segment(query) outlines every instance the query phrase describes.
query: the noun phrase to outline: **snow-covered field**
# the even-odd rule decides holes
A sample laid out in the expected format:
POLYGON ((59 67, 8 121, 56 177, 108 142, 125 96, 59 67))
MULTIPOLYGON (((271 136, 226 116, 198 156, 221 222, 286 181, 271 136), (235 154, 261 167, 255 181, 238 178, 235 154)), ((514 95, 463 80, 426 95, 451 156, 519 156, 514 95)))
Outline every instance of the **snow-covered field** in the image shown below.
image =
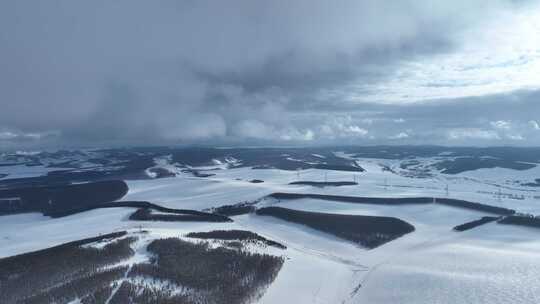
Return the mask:
MULTIPOLYGON (((120 230, 144 228, 159 236, 181 236, 189 232, 229 229, 249 230, 288 246, 282 253, 286 258, 284 266, 259 302, 264 303, 309 303, 540 303, 540 229, 528 228, 491 223, 460 233, 451 230, 455 226, 489 214, 435 204, 391 206, 351 204, 313 199, 281 200, 263 199, 259 206, 273 205, 300 210, 331 213, 390 216, 399 218, 415 225, 416 231, 369 251, 352 243, 313 229, 274 218, 251 214, 235 216, 233 223, 175 222, 134 222, 127 219, 134 210, 129 208, 100 209, 56 219, 52 219, 38 214, 21 214, 0 217, 0 258, 44 248, 66 242, 120 230)), ((212 171, 216 175, 206 178, 198 178, 184 172, 170 178, 127 181, 130 189, 124 200, 145 200, 171 208, 203 210, 207 208, 256 200, 275 192, 313 193, 355 196, 390 197, 450 197, 515 209, 520 212, 540 214, 540 195, 535 188, 511 184, 516 180, 533 180, 540 176, 540 168, 519 171, 499 168, 470 171, 454 175, 435 174, 429 178, 413 178, 398 174, 399 162, 393 160, 357 158, 356 162, 365 172, 350 172, 313 169, 294 171, 271 169, 232 168, 212 171), (321 188, 288 184, 297 180, 310 181, 356 181, 359 185, 321 188), (264 183, 250 183, 254 179, 261 179, 264 183), (512 198, 498 193, 511 194, 512 198)), ((26 176, 33 176, 37 172, 27 172, 26 176)), ((351 157, 345 154, 336 154, 342 157, 351 157)))

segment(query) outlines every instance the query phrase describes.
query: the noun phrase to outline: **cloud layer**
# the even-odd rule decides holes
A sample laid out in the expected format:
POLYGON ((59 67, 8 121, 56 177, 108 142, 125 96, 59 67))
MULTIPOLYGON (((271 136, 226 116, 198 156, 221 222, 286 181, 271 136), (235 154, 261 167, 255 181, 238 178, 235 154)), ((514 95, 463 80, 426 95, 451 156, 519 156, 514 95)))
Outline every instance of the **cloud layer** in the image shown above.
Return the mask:
POLYGON ((377 144, 381 143, 448 144, 540 144, 538 97, 540 78, 534 71, 540 68, 540 9, 535 1, 434 1, 430 0, 378 1, 234 1, 221 2, 209 1, 76 1, 30 2, 9 0, 0 2, 0 142, 5 147, 24 145, 83 145, 191 143, 242 144, 266 143, 315 144, 377 144))

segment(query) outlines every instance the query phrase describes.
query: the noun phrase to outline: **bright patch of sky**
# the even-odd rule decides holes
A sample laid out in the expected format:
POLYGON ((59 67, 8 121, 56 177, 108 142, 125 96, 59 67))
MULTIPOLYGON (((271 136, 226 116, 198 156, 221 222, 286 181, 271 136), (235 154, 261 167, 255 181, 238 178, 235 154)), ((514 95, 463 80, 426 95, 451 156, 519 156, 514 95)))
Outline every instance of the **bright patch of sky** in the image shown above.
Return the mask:
POLYGON ((356 102, 407 103, 429 100, 455 98, 503 93, 519 90, 536 89, 540 88, 540 5, 533 7, 527 6, 518 11, 510 10, 503 12, 499 11, 496 16, 488 18, 477 26, 466 30, 456 37, 456 48, 450 52, 425 58, 424 57, 402 63, 400 67, 389 80, 373 84, 356 84, 351 86, 348 100, 356 102))

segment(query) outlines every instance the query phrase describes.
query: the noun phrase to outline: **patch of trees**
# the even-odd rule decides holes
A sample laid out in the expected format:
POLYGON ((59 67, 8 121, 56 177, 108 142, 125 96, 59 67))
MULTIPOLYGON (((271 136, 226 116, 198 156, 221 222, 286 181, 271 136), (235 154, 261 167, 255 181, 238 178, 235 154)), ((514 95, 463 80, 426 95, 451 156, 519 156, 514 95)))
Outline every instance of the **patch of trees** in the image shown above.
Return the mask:
POLYGON ((218 214, 226 216, 233 216, 251 213, 255 212, 256 208, 253 205, 257 202, 242 202, 244 203, 240 203, 232 205, 226 205, 218 207, 214 207, 209 210, 213 213, 218 214))
POLYGON ((127 194, 128 188, 127 184, 123 181, 104 181, 87 183, 56 186, 43 186, 0 190, 0 198, 20 198, 12 203, 0 204, 0 215, 30 212, 40 212, 45 215, 49 215, 68 210, 87 207, 102 203, 115 201, 127 194))
POLYGON ((259 170, 272 169, 276 169, 276 168, 270 165, 253 165, 251 169, 259 170))
POLYGON ((537 165, 521 161, 517 161, 508 159, 491 158, 473 157, 460 157, 452 160, 446 160, 439 162, 433 165, 439 170, 442 170, 441 173, 448 174, 456 174, 472 170, 480 169, 485 168, 494 168, 498 167, 503 168, 518 170, 525 170, 533 168, 537 165))
POLYGON ((366 197, 347 196, 329 195, 318 194, 300 193, 284 193, 278 192, 268 195, 270 197, 281 200, 294 199, 301 199, 306 198, 326 200, 343 202, 350 203, 366 204, 385 205, 392 205, 415 204, 428 204, 433 202, 433 198, 426 197, 406 198, 388 198, 366 197))
POLYGON ((253 179, 248 182, 252 183, 264 183, 264 181, 259 179, 253 179))
POLYGON ((466 201, 462 200, 442 198, 437 198, 436 203, 450 206, 463 208, 480 211, 500 215, 510 215, 515 213, 515 210, 511 209, 484 204, 466 201))
POLYGON ((265 254, 259 254, 219 247, 211 248, 207 242, 193 243, 174 238, 152 241, 147 248, 152 255, 151 263, 134 264, 131 268, 120 263, 133 256, 132 243, 136 240, 136 236, 126 236, 126 232, 119 232, 68 243, 38 251, 0 259, 0 302, 8 304, 68 303, 78 299, 84 304, 103 304, 111 297, 110 303, 163 303, 167 304, 196 303, 245 303, 254 301, 263 294, 269 284, 273 282, 284 262, 283 258, 265 254))
POLYGON ((209 302, 197 301, 196 300, 205 298, 204 297, 195 295, 190 296, 182 294, 175 294, 176 290, 173 290, 159 286, 153 285, 156 281, 152 279, 152 283, 137 283, 126 280, 122 282, 118 289, 109 302, 109 304, 115 304, 138 303, 144 304, 148 303, 171 304, 184 304, 205 303, 209 302))
POLYGON ((498 221, 499 224, 503 224, 516 225, 525 226, 529 227, 540 228, 540 218, 539 216, 535 216, 528 214, 519 214, 517 215, 512 215, 503 217, 502 219, 498 221))
POLYGON ((297 181, 289 183, 289 185, 306 185, 318 187, 333 186, 350 186, 357 185, 359 184, 355 182, 345 181, 327 182, 307 181, 297 181))
POLYGON ((45 176, 30 177, 24 178, 9 178, 0 180, 0 189, 27 188, 38 187, 65 186, 74 183, 98 181, 111 180, 115 180, 119 179, 112 175, 108 175, 109 171, 99 171, 91 169, 87 169, 86 171, 58 170, 48 172, 45 176))
POLYGON ((480 211, 500 215, 510 215, 516 212, 515 210, 501 207, 455 199, 444 198, 420 197, 394 198, 364 197, 330 195, 301 193, 283 193, 279 192, 268 195, 271 197, 280 200, 302 199, 307 198, 361 204, 392 205, 421 204, 429 204, 434 202, 436 203, 453 207, 457 207, 480 211))
POLYGON ((137 298, 139 303, 245 303, 256 301, 263 294, 267 287, 274 281, 284 262, 283 258, 265 254, 259 254, 229 249, 223 247, 211 248, 207 242, 193 243, 173 238, 152 241, 146 249, 155 256, 151 263, 135 264, 129 274, 129 278, 134 279, 140 277, 170 282, 185 289, 187 292, 177 295, 165 288, 162 293, 145 292, 147 288, 144 282, 137 286, 131 281, 131 286, 125 285, 122 292, 116 294, 113 303, 126 303, 128 299, 137 298), (176 302, 169 301, 175 296, 177 297, 176 302))
POLYGON ((500 217, 494 217, 486 216, 477 220, 471 221, 454 227, 453 230, 461 232, 464 231, 469 230, 488 223, 496 221, 500 217))
POLYGON ((22 302, 26 304, 59 303, 69 303, 76 299, 80 299, 83 304, 89 303, 96 304, 105 303, 113 290, 112 283, 123 278, 128 269, 127 265, 122 267, 115 267, 108 270, 101 270, 83 275, 59 285, 26 298, 22 302))
POLYGON ((68 243, 42 250, 0 259, 0 298, 3 303, 66 303, 77 298, 86 299, 84 303, 99 303, 110 292, 109 287, 111 282, 123 276, 127 269, 122 267, 108 267, 132 256, 134 253, 130 245, 136 238, 130 237, 125 237, 125 231, 68 243), (90 246, 83 247, 81 246, 99 241, 108 241, 102 248, 98 248, 90 246))
POLYGON ((373 216, 335 214, 311 212, 288 209, 279 207, 267 207, 256 210, 257 215, 261 215, 272 216, 277 218, 295 223, 302 224, 314 229, 322 231, 356 243, 371 249, 393 240, 415 230, 414 226, 398 218, 373 216))
POLYGON ((195 213, 152 213, 151 208, 140 208, 136 211, 130 215, 129 219, 136 221, 158 221, 179 222, 188 221, 211 222, 227 222, 232 221, 225 217, 210 213, 197 212, 195 213))
MULTIPOLYGON (((159 206, 159 205, 144 201, 120 201, 122 202, 103 203, 76 209, 71 209, 48 214, 50 217, 61 217, 70 215, 95 209, 106 208, 131 207, 142 209, 153 210, 165 213, 170 213, 170 215, 180 215, 197 217, 200 220, 216 222, 232 222, 231 219, 223 215, 215 214, 193 210, 185 209, 176 209, 159 206)), ((138 215, 134 215, 133 221, 139 216, 140 220, 143 220, 144 212, 141 211, 138 215)))
POLYGON ((250 231, 240 230, 213 230, 215 231, 203 232, 193 232, 186 234, 186 237, 204 239, 230 240, 235 240, 255 243, 260 242, 264 244, 269 246, 273 246, 281 249, 285 249, 287 247, 275 241, 267 239, 255 233, 250 231))

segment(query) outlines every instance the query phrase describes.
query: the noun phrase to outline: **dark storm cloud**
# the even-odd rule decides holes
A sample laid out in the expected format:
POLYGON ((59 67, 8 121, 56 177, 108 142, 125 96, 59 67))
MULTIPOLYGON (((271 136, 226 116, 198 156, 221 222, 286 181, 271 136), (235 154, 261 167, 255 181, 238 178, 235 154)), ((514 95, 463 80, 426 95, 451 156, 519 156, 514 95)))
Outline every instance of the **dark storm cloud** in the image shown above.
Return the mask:
MULTIPOLYGON (((352 82, 383 83, 403 60, 450 52, 456 47, 456 35, 463 29, 475 24, 480 16, 509 6, 507 1, 322 1, 49 1, 23 1, 7 0, 0 4, 0 143, 6 144, 25 139, 58 144, 170 143, 200 141, 214 142, 287 141, 291 142, 374 141, 386 140, 391 137, 412 138, 416 129, 429 120, 454 109, 451 105, 435 106, 385 106, 365 104, 351 105, 323 94, 329 90, 338 90, 352 82), (391 122, 404 130, 389 130, 384 121, 391 122)), ((477 120, 475 115, 463 124, 477 120)))

